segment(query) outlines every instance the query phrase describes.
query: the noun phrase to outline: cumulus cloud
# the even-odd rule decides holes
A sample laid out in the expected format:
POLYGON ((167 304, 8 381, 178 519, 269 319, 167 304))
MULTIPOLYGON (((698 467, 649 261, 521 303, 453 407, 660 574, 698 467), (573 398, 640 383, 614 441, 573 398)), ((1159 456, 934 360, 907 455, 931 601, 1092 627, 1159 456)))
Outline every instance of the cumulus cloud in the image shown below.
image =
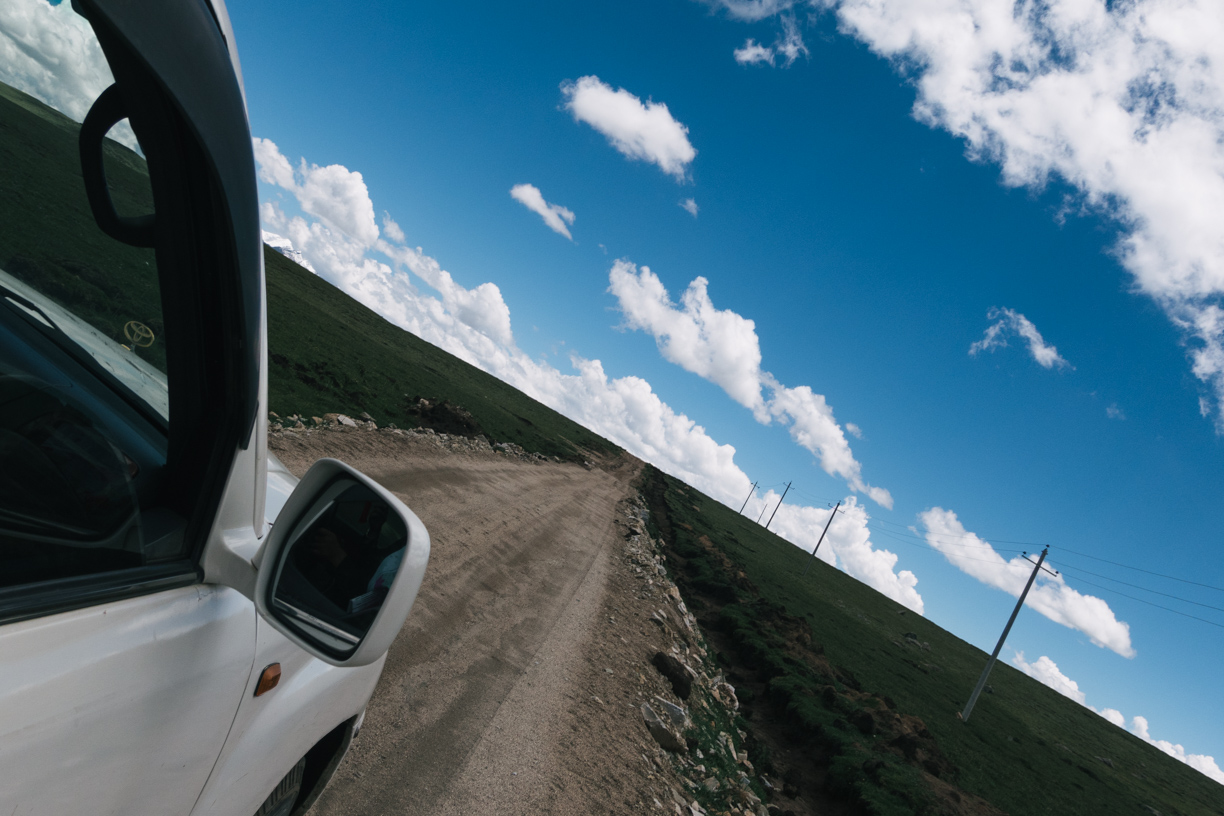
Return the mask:
POLYGON ((574 213, 568 209, 559 205, 549 203, 544 199, 540 190, 531 184, 518 184, 511 188, 510 192, 511 196, 532 211, 540 215, 549 228, 568 239, 573 240, 567 225, 573 225, 576 217, 574 213))
MULTIPOLYGON (((82 122, 93 102, 114 80, 100 46, 88 22, 72 10, 70 2, 52 5, 44 0, 6 0, 0 7, 0 81, 31 95, 77 122, 82 122)), ((109 136, 133 149, 138 149, 137 139, 125 121, 113 128, 109 136)))
POLYGON ((626 327, 647 332, 653 336, 664 358, 720 386, 735 400, 761 417, 766 416, 762 390, 761 354, 754 322, 732 311, 715 308, 708 294, 708 282, 703 276, 693 280, 683 294, 678 309, 659 278, 647 267, 640 268, 627 260, 617 260, 610 270, 610 291, 616 296, 626 327))
POLYGON ((698 216, 699 208, 694 198, 686 198, 678 204, 682 208, 695 218, 698 216))
POLYGON ((703 276, 692 280, 676 305, 658 277, 646 266, 641 267, 622 259, 612 264, 609 290, 616 296, 626 327, 651 334, 665 359, 720 386, 734 400, 752 411, 758 422, 767 423, 775 418, 785 425, 794 441, 818 457, 825 472, 843 478, 852 489, 866 494, 883 507, 892 508, 892 498, 886 489, 870 486, 862 479, 860 463, 854 458, 844 432, 823 395, 814 392, 809 386, 787 387, 761 368, 760 344, 753 321, 730 310, 717 310, 708 293, 708 282, 703 276))
POLYGON ((1047 369, 1069 367, 1069 363, 1060 355, 1054 346, 1046 343, 1032 322, 1023 315, 1011 309, 992 308, 988 313, 988 319, 995 321, 986 330, 982 339, 970 345, 969 354, 974 357, 981 352, 1008 346, 1008 336, 1019 336, 1027 343, 1030 354, 1037 363, 1047 369))
POLYGON ((1047 656, 1042 656, 1032 663, 1026 662, 1023 652, 1016 652, 1011 663, 1026 674, 1080 704, 1085 704, 1086 696, 1084 692, 1080 690, 1076 682, 1062 673, 1055 662, 1047 656))
POLYGON ((688 128, 673 117, 665 103, 650 101, 644 103, 632 93, 622 88, 615 90, 595 76, 585 76, 572 83, 568 81, 560 85, 566 106, 576 121, 586 123, 605 136, 613 146, 626 157, 655 164, 678 181, 683 181, 696 153, 688 138, 688 128))
MULTIPOLYGON (((367 242, 327 225, 320 216, 306 212, 305 203, 317 204, 305 195, 299 174, 269 140, 259 142, 260 179, 293 193, 305 215, 290 215, 274 200, 262 203, 261 213, 268 235, 281 246, 301 252, 322 277, 395 324, 499 378, 720 501, 738 508, 752 482, 734 461, 735 447, 715 441, 700 424, 662 401, 646 380, 635 376, 609 377, 601 362, 571 354, 568 373, 527 355, 515 343, 508 306, 492 281, 466 288, 422 249, 405 246, 403 230, 385 213, 382 236, 367 242)), ((849 497, 843 507, 847 521, 833 523, 823 557, 883 593, 920 612, 923 604, 912 572, 894 569, 898 559, 892 553, 874 549, 867 535, 866 512, 849 497)), ((827 519, 827 511, 784 504, 772 527, 791 541, 810 550, 815 544, 810 527, 827 519)), ((777 503, 777 495, 752 493, 756 509, 777 503)), ((734 326, 736 315, 709 318, 734 326)))
MULTIPOLYGON (((933 0, 919 4, 870 0, 833 0, 842 29, 904 69, 917 89, 915 117, 964 139, 972 159, 998 163, 1006 184, 1038 188, 1055 176, 1078 190, 1085 208, 1113 216, 1123 229, 1116 251, 1140 291, 1154 299, 1183 332, 1193 374, 1203 383, 1205 411, 1224 432, 1224 235, 1217 213, 1224 211, 1224 62, 1217 57, 1224 32, 1224 6, 1213 0, 1138 0, 1113 4, 1067 0, 1002 6, 990 0, 933 0)), ((762 14, 773 4, 756 4, 762 14)))
POLYGON ((773 66, 775 58, 773 49, 759 44, 753 39, 749 38, 742 47, 734 50, 733 55, 736 62, 742 65, 765 64, 773 66))
POLYGON ((406 241, 406 237, 403 231, 398 224, 393 220, 388 212, 384 211, 384 216, 382 222, 383 232, 389 240, 402 244, 406 241))
POLYGON ((1170 756, 1181 761, 1219 783, 1224 785, 1224 772, 1211 755, 1189 754, 1182 745, 1163 740, 1159 740, 1152 738, 1149 732, 1149 722, 1145 717, 1136 715, 1132 720, 1131 732, 1170 756))
POLYGON ((336 164, 324 166, 308 164, 303 158, 296 170, 271 140, 254 137, 253 146, 260 179, 293 193, 303 211, 320 219, 327 227, 341 232, 360 246, 370 246, 379 238, 379 231, 369 193, 361 173, 336 164))
MULTIPOLYGON (((953 511, 935 507, 919 514, 928 544, 943 554, 948 561, 964 572, 988 585, 1002 590, 1015 597, 1019 597, 1033 569, 1033 564, 1019 555, 1007 561, 986 541, 967 531, 953 511)), ((1129 625, 1116 619, 1115 614, 1105 601, 1094 596, 1084 595, 1067 585, 1061 575, 1051 575, 1042 570, 1026 599, 1026 605, 1055 622, 1083 633, 1097 646, 1109 649, 1124 657, 1134 657, 1136 653, 1131 643, 1129 625)))
MULTIPOLYGON (((1026 674, 1073 700, 1087 707, 1118 727, 1125 728, 1126 718, 1119 710, 1110 708, 1098 710, 1086 704, 1086 696, 1075 681, 1065 675, 1053 660, 1043 655, 1031 664, 1025 661, 1023 652, 1017 652, 1011 662, 1026 674)), ((1148 720, 1142 716, 1134 716, 1129 730, 1135 735, 1172 757, 1186 764, 1219 783, 1224 784, 1224 772, 1212 756, 1188 753, 1182 745, 1163 740, 1154 739, 1150 734, 1148 720)))

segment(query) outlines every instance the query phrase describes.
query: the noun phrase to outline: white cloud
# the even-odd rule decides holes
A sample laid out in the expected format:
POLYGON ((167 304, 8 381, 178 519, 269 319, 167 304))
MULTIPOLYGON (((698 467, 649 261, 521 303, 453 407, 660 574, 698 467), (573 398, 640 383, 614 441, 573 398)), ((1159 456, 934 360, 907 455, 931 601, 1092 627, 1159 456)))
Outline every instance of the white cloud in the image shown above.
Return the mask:
POLYGON ((644 104, 638 97, 623 88, 615 90, 595 76, 584 76, 573 82, 566 82, 561 85, 566 107, 577 121, 585 122, 604 135, 617 150, 627 157, 652 162, 679 181, 684 180, 689 165, 697 155, 688 138, 688 128, 676 120, 665 103, 648 101, 644 104))
POLYGON ((773 48, 759 45, 755 40, 748 38, 743 47, 734 50, 733 55, 736 62, 742 65, 750 65, 763 63, 773 66, 775 59, 773 48))
POLYGON ((1032 322, 1023 315, 1011 309, 991 308, 988 313, 988 319, 996 321, 986 329, 983 338, 970 346, 969 355, 974 356, 983 351, 992 351, 997 348, 1008 346, 1008 335, 1017 335, 1027 342, 1030 354, 1037 363, 1046 369, 1069 367, 1069 363, 1060 355, 1054 346, 1046 343, 1032 322))
POLYGON ((891 509, 893 499, 887 490, 866 484, 861 477, 861 464, 855 459, 844 434, 824 396, 806 386, 786 387, 761 368, 760 346, 753 321, 732 311, 715 309, 708 293, 708 281, 701 276, 693 280, 683 294, 678 308, 661 281, 648 267, 639 267, 625 260, 619 260, 611 267, 609 290, 616 296, 627 328, 642 330, 652 335, 665 359, 720 386, 734 400, 752 411, 758 422, 767 423, 776 418, 787 426, 793 440, 819 458, 822 469, 845 480, 853 490, 865 493, 880 505, 891 509))
POLYGON ((1112 4, 1067 0, 1013 5, 984 0, 931 0, 919 4, 878 0, 834 0, 842 29, 903 68, 917 89, 916 118, 965 140, 971 158, 999 163, 1006 184, 1039 188, 1055 176, 1078 190, 1085 207, 1114 217, 1124 232, 1115 250, 1140 291, 1154 299, 1185 335, 1192 370, 1211 398, 1203 404, 1224 433, 1224 234, 1217 214, 1224 210, 1224 61, 1218 57, 1224 34, 1224 5, 1214 0, 1137 0, 1112 4))
MULTIPOLYGON (((1086 696, 1075 681, 1065 675, 1053 660, 1043 655, 1031 664, 1025 661, 1023 652, 1016 652, 1011 663, 1026 674, 1073 700, 1089 708, 1111 723, 1121 728, 1125 728, 1126 717, 1118 709, 1106 708, 1099 710, 1087 705, 1086 696)), ((1219 783, 1224 784, 1224 772, 1213 757, 1207 755, 1189 754, 1182 745, 1152 738, 1149 732, 1149 722, 1144 716, 1134 716, 1130 730, 1135 735, 1172 757, 1181 761, 1219 783)))
MULTIPOLYGON (((278 244, 300 250, 322 277, 395 324, 477 366, 720 501, 738 508, 752 482, 734 462, 735 447, 716 442, 700 424, 661 401, 648 382, 635 376, 609 377, 600 361, 570 355, 571 374, 540 360, 533 360, 515 345, 508 308, 498 287, 489 281, 467 289, 421 249, 402 246, 403 231, 385 214, 383 228, 388 238, 365 243, 323 223, 320 216, 287 215, 275 201, 261 204, 261 215, 278 244), (427 294, 412 282, 411 274, 437 294, 427 294)), ((910 571, 895 572, 896 555, 873 549, 866 530, 867 513, 850 497, 843 506, 847 521, 833 523, 822 558, 834 558, 843 570, 921 613, 922 599, 915 589, 917 579, 910 571)), ((294 193, 304 211, 302 189, 289 164, 270 141, 257 142, 261 179, 294 193)), ((814 542, 808 521, 827 519, 828 510, 784 505, 772 527, 793 542, 810 549, 814 542)), ((753 494, 754 508, 777 503, 776 494, 753 494)), ((735 326, 737 316, 729 314, 711 319, 735 326)))
POLYGON ((759 44, 753 39, 746 40, 745 45, 732 53, 736 62, 742 65, 763 64, 774 66, 777 58, 782 57, 784 67, 789 67, 801 56, 807 57, 809 52, 795 18, 790 14, 783 14, 781 18, 782 30, 772 47, 759 44))
MULTIPOLYGON (((966 530, 953 511, 935 507, 918 514, 923 525, 927 542, 957 568, 986 584, 1002 590, 1018 598, 1033 569, 1033 564, 1018 555, 1007 561, 987 542, 966 530)), ((1054 622, 1084 633, 1095 644, 1129 658, 1136 654, 1131 642, 1128 624, 1117 620, 1112 610, 1105 601, 1094 596, 1084 595, 1066 585, 1061 575, 1052 576, 1042 570, 1033 586, 1025 604, 1054 622)))
POLYGON ((319 166, 301 161, 296 171, 271 140, 254 137, 253 148, 258 168, 258 177, 267 183, 278 186, 293 193, 304 212, 317 217, 330 228, 338 230, 362 246, 372 246, 380 237, 372 203, 361 172, 351 171, 340 165, 319 166))
POLYGON ((661 281, 648 267, 639 267, 625 260, 617 260, 611 267, 609 291, 616 296, 627 327, 645 331, 654 337, 664 358, 720 386, 735 400, 761 417, 765 417, 765 405, 762 396, 761 355, 754 322, 729 310, 717 310, 707 292, 708 282, 703 276, 693 280, 681 297, 680 308, 676 308, 661 281))
POLYGON ((678 205, 695 218, 698 216, 699 208, 694 198, 688 198, 681 201, 678 205))
POLYGON ((532 211, 540 215, 549 228, 568 239, 573 240, 567 225, 573 225, 576 217, 574 213, 568 209, 559 205, 549 203, 544 199, 540 190, 531 184, 518 184, 511 188, 510 192, 511 196, 532 211))
POLYGON ((784 66, 788 67, 793 64, 798 57, 802 56, 807 57, 809 52, 802 38, 797 22, 792 15, 784 14, 781 18, 783 30, 778 40, 774 46, 774 51, 785 58, 784 66))
POLYGON ((1170 756, 1181 761, 1219 783, 1224 785, 1224 772, 1212 756, 1196 754, 1189 754, 1182 745, 1163 740, 1158 740, 1150 737, 1148 720, 1142 716, 1135 716, 1132 720, 1131 732, 1170 756))
POLYGON ((1042 656, 1032 663, 1025 661, 1023 652, 1016 652, 1011 663, 1029 676, 1034 678, 1063 695, 1082 705, 1085 704, 1086 696, 1084 692, 1080 690, 1077 683, 1062 673, 1055 662, 1047 656, 1042 656))
POLYGON ((398 224, 393 220, 388 212, 384 211, 384 215, 382 223, 383 227, 383 232, 389 240, 401 244, 405 243, 406 237, 403 231, 398 224))
POLYGON ((723 9, 733 18, 750 22, 758 21, 786 11, 799 4, 803 0, 705 0, 712 6, 723 9))
POLYGON ((1124 420, 1127 418, 1125 413, 1115 402, 1106 407, 1107 418, 1119 420, 1124 420))
POLYGON ((860 427, 856 423, 847 422, 844 426, 845 430, 857 439, 864 439, 863 434, 860 427))
MULTIPOLYGON (((0 81, 31 95, 77 122, 83 121, 94 100, 115 81, 97 40, 87 21, 72 10, 70 2, 52 5, 44 0, 5 0, 0 6, 0 81)), ((111 130, 110 137, 134 149, 138 149, 137 141, 129 126, 124 121, 111 130)))

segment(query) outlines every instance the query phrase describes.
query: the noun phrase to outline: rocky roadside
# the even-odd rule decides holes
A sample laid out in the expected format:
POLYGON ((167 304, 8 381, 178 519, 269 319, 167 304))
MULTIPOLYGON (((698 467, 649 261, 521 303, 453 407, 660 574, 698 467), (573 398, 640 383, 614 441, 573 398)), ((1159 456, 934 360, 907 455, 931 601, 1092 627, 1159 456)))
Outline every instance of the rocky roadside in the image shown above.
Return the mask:
MULTIPOLYGON (((483 435, 470 436, 436 431, 430 428, 401 429, 392 423, 380 427, 370 415, 363 412, 355 418, 339 413, 327 413, 320 417, 307 417, 297 414, 282 418, 277 413, 269 412, 269 432, 275 435, 284 433, 309 435, 313 432, 350 429, 375 431, 424 439, 440 448, 457 453, 499 453, 515 459, 540 463, 551 462, 561 463, 562 459, 527 451, 517 444, 500 442, 492 443, 483 435)), ((590 462, 584 462, 586 468, 594 467, 590 462)))

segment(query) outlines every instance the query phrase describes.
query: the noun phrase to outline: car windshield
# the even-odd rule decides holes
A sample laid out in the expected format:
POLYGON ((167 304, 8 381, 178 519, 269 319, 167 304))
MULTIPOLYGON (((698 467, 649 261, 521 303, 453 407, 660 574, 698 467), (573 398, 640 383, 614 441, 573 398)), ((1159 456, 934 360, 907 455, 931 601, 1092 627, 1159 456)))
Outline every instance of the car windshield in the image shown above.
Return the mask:
MULTIPOLYGON (((168 384, 165 374, 133 352, 131 347, 122 345, 108 337, 99 329, 0 269, 0 297, 24 311, 51 330, 51 336, 59 338, 62 344, 70 343, 90 357, 105 376, 151 408, 164 420, 169 420, 169 401, 168 384)), ((154 339, 147 335, 147 326, 140 331, 127 330, 134 342, 154 339)))
MULTIPOLYGON (((0 291, 6 316, 29 322, 163 428, 169 416, 161 301, 154 250, 125 245, 104 235, 95 224, 82 181, 78 144, 80 123, 18 89, 0 83, 0 166, 5 167, 0 187, 0 291)), ((154 211, 147 167, 136 139, 125 121, 112 128, 102 150, 109 193, 120 215, 142 215, 154 211)))

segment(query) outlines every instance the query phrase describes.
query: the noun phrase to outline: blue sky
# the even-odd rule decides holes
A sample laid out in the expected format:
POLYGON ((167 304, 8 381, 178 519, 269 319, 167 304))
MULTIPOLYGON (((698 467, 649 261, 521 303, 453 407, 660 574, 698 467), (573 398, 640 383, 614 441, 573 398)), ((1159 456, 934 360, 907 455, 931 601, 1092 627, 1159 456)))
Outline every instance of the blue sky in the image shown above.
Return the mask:
MULTIPOLYGON (((291 164, 336 165, 361 173, 378 219, 389 212, 411 246, 441 264, 463 288, 495 283, 509 312, 515 344, 528 356, 571 374, 570 353, 601 362, 608 378, 641 377, 667 406, 698 424, 719 444, 734 446, 734 465, 776 493, 793 480, 789 501, 819 509, 849 494, 846 479, 822 470, 819 456, 793 441, 783 419, 760 424, 716 382, 665 359, 649 330, 634 330, 608 280, 615 260, 650 267, 677 306, 690 281, 704 276, 712 306, 752 320, 764 370, 790 389, 807 385, 830 404, 836 422, 857 424, 864 438, 844 433, 866 483, 890 491, 891 510, 857 493, 873 548, 897 554, 892 573, 911 570, 927 616, 989 651, 1014 601, 929 548, 920 513, 939 506, 999 550, 1052 548, 1050 560, 1223 608, 1224 594, 1090 560, 1069 550, 1223 587, 1224 471, 1213 380, 1195 377, 1188 354, 1197 344, 1153 295, 1139 291, 1119 247, 1136 220, 1105 193, 1059 169, 1005 178, 999 155, 977 150, 952 128, 915 119, 921 70, 881 58, 834 13, 801 6, 754 21, 736 18, 735 9, 678 0, 578 8, 568 3, 324 7, 244 3, 231 10, 242 54, 254 135, 273 142, 291 164), (678 180, 657 163, 629 158, 568 108, 562 86, 584 76, 666 107, 697 153, 678 180), (994 351, 968 352, 990 327, 992 307, 1023 314, 1068 365, 1042 368, 1018 335, 994 351), (807 50, 792 62, 739 64, 734 50, 784 40, 789 18, 807 50), (545 201, 574 213, 570 241, 509 195, 518 184, 533 184, 545 201), (699 208, 695 218, 678 205, 691 197, 699 208)), ((1188 753, 1221 757, 1218 628, 1131 601, 1085 580, 1223 623, 1223 614, 1068 569, 1068 586, 1101 599, 1128 628, 1133 658, 1093 644, 1091 636, 1027 609, 1008 642, 1032 667, 1045 655, 1093 706, 1147 719, 1152 737, 1182 744, 1188 753)), ((279 201, 288 218, 302 209, 291 190, 265 184, 266 201, 279 201)), ((818 533, 820 515, 793 524, 818 533)), ((720 475, 709 471, 703 488, 714 493, 720 475)))
MULTIPOLYGON (((773 528, 810 550, 834 501, 851 499, 820 555, 987 651, 993 647, 1025 569, 1002 562, 1047 544, 1064 581, 1040 581, 1002 656, 1150 739, 1211 773, 1224 758, 1221 635, 1224 592, 1109 564, 1096 558, 1223 588, 1224 396, 1224 243, 1216 206, 1224 203, 1224 69, 1217 66, 1224 16, 1212 3, 1105 5, 1083 0, 1027 5, 932 0, 918 18, 907 3, 658 0, 609 4, 316 4, 265 1, 230 8, 243 66, 268 231, 298 249, 320 274, 401 325, 502 377, 735 507, 759 481, 749 512, 774 505, 788 481, 794 486, 773 528), (1126 598, 1117 591, 1216 622, 1206 624, 1126 598), (1005 343, 969 353, 994 325, 1005 343)), ((38 89, 38 73, 11 69, 5 80, 38 89)))

